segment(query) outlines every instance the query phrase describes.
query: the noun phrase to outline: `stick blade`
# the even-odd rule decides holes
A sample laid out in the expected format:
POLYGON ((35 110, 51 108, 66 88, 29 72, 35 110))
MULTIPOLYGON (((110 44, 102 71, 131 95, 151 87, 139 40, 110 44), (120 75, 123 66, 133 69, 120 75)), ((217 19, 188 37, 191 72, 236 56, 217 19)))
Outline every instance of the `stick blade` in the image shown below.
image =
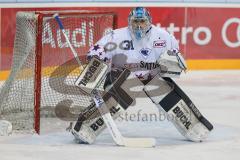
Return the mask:
POLYGON ((124 144, 126 147, 130 147, 143 148, 148 148, 155 147, 156 145, 156 140, 153 138, 123 138, 124 144))

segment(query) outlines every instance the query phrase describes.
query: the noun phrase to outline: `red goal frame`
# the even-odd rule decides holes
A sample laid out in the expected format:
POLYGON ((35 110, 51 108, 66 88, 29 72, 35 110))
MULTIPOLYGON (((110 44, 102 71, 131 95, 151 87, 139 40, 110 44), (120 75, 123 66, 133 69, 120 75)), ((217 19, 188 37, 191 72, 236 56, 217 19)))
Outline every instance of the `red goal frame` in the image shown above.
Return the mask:
POLYGON ((42 41, 43 19, 43 18, 48 17, 53 17, 54 14, 57 13, 61 16, 68 15, 68 16, 75 15, 108 15, 108 14, 113 16, 113 23, 112 25, 113 29, 116 29, 118 25, 117 24, 117 14, 113 12, 106 12, 88 11, 38 11, 34 13, 38 15, 37 22, 37 31, 36 44, 36 48, 35 68, 35 73, 34 80, 35 78, 34 87, 34 129, 37 134, 40 134, 40 115, 41 95, 41 80, 42 74, 41 76, 42 69, 41 71, 42 63, 42 43, 38 43, 42 41))

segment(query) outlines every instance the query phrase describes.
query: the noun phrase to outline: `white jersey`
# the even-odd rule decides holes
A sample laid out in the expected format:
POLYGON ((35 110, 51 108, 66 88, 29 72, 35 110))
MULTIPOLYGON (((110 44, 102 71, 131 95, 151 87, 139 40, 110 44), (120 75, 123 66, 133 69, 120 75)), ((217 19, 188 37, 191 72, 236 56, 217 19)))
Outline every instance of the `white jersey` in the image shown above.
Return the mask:
POLYGON ((157 61, 164 52, 168 50, 178 50, 179 48, 178 44, 175 38, 166 31, 153 25, 145 37, 140 40, 136 40, 131 34, 128 27, 118 29, 114 30, 103 37, 88 51, 88 56, 98 55, 101 59, 106 60, 110 60, 113 68, 127 68, 131 70, 134 74, 142 80, 152 79, 157 73, 156 69, 158 66, 157 61))

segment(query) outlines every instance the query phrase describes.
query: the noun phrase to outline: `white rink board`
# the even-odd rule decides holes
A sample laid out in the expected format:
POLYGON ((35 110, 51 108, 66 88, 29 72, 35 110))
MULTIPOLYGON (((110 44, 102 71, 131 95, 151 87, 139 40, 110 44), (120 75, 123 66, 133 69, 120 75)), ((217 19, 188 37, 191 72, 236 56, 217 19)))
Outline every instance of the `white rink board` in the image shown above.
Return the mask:
POLYGON ((227 159, 236 160, 240 157, 240 105, 240 70, 233 71, 190 71, 176 81, 181 87, 192 99, 195 104, 206 117, 213 123, 215 128, 207 141, 202 143, 195 143, 186 141, 168 121, 137 121, 137 118, 130 120, 129 115, 139 112, 142 116, 145 113, 156 113, 157 109, 150 102, 143 99, 138 99, 136 107, 132 107, 128 113, 128 120, 117 120, 117 123, 124 136, 149 137, 155 137, 158 145, 154 148, 128 148, 115 146, 111 137, 107 131, 100 135, 97 140, 93 145, 85 145, 75 144, 72 136, 64 130, 69 123, 54 119, 43 119, 42 124, 43 133, 41 135, 19 134, 14 134, 8 137, 0 137, 0 150, 1 160, 18 159, 18 160, 35 159, 43 160, 62 159, 74 160, 78 159, 105 160, 121 160, 125 159, 134 160, 151 160, 155 159, 164 160, 188 159, 195 160, 223 160, 227 159))

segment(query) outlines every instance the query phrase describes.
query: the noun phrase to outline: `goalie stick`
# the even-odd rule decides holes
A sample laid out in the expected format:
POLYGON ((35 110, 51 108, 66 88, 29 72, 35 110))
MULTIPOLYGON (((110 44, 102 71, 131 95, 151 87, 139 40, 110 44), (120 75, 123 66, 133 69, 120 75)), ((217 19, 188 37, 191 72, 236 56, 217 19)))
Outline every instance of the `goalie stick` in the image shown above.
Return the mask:
MULTIPOLYGON (((108 109, 105 105, 105 103, 102 98, 100 93, 97 89, 93 89, 92 94, 90 95, 93 99, 95 103, 97 108, 98 108, 101 115, 112 137, 116 144, 120 146, 135 147, 154 147, 156 143, 154 138, 129 138, 122 136, 115 123, 111 116, 111 115, 108 109), (103 112, 104 110, 108 110, 108 112, 103 112)), ((63 25, 61 20, 60 19, 58 14, 57 13, 53 15, 54 18, 58 24, 60 29, 62 32, 76 60, 81 70, 83 70, 84 69, 82 64, 78 56, 77 57, 77 53, 73 47, 66 33, 63 25)))

